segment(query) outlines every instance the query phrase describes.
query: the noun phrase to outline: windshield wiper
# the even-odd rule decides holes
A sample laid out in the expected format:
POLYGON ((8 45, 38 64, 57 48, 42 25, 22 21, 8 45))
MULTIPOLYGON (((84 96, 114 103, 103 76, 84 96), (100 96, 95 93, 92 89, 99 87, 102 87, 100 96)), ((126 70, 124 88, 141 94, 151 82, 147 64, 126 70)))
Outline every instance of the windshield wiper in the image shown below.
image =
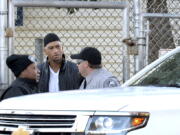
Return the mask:
POLYGON ((180 88, 180 84, 178 83, 174 84, 170 84, 166 85, 168 87, 175 87, 180 88))
POLYGON ((162 87, 175 87, 180 88, 180 83, 177 83, 173 84, 146 84, 140 85, 142 84, 138 85, 130 85, 133 86, 149 86, 162 87))
POLYGON ((150 86, 163 87, 175 87, 180 88, 180 84, 178 83, 174 83, 176 84, 155 84, 150 86))

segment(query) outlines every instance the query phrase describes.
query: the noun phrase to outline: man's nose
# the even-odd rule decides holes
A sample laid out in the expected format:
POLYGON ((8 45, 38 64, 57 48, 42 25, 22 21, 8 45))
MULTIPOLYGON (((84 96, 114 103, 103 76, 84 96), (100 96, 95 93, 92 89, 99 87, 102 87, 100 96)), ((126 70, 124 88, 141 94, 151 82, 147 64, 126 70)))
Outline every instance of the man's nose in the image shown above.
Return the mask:
POLYGON ((54 52, 59 52, 59 49, 55 48, 54 47, 54 52))

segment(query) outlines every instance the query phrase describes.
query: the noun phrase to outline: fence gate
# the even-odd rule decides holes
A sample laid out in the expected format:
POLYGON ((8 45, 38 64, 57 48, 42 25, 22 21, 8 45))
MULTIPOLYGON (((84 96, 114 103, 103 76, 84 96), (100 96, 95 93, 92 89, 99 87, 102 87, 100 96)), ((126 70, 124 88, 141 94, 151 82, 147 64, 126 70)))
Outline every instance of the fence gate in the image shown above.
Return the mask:
POLYGON ((69 59, 70 54, 77 53, 83 48, 87 46, 92 46, 97 48, 101 51, 103 58, 103 63, 104 67, 111 71, 118 78, 121 83, 129 77, 129 59, 127 54, 126 47, 121 40, 129 36, 129 32, 128 2, 99 2, 65 1, 34 1, 15 0, 13 3, 15 7, 15 14, 16 24, 15 28, 14 49, 14 53, 36 55, 38 59, 42 54, 42 47, 39 46, 43 38, 47 33, 52 32, 56 33, 60 38, 63 43, 64 50, 66 55, 66 58, 69 59), (123 65, 125 67, 123 70, 123 65))
POLYGON ((178 32, 180 28, 180 24, 179 26, 180 20, 180 15, 170 14, 164 14, 158 13, 160 14, 146 14, 144 15, 145 19, 146 31, 146 64, 148 64, 155 60, 159 57, 165 53, 178 46, 179 44, 180 33, 178 32))
MULTIPOLYGON (((141 14, 140 12, 141 19, 140 21, 143 25, 143 29, 141 29, 142 34, 144 39, 144 52, 145 52, 140 59, 143 61, 144 60, 145 65, 149 64, 155 60, 163 54, 163 53, 168 51, 178 46, 179 46, 180 36, 180 13, 179 15, 180 9, 180 1, 178 0, 160 0, 162 1, 156 0, 142 0, 140 6, 141 4, 141 14)), ((143 53, 143 52, 139 52, 139 53, 143 53)))

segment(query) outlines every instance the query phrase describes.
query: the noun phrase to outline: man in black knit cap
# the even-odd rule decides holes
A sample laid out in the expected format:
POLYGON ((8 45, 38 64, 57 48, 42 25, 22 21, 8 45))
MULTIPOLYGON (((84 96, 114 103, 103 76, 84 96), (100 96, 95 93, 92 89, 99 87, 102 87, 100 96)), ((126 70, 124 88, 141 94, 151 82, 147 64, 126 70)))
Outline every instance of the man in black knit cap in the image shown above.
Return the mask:
POLYGON ((21 55, 13 54, 6 59, 6 63, 8 67, 9 67, 16 77, 16 81, 15 79, 10 86, 4 91, 1 94, 0 98, 1 100, 12 97, 24 95, 30 94, 37 93, 37 85, 36 81, 37 73, 38 70, 35 64, 35 60, 32 56, 26 55, 21 55))
POLYGON ((63 50, 63 46, 62 43, 57 35, 53 33, 48 33, 44 38, 44 51, 47 56, 47 61, 42 64, 38 66, 38 67, 40 71, 39 85, 39 90, 42 92, 56 92, 60 91, 69 90, 78 89, 82 80, 82 78, 78 71, 78 68, 76 64, 65 59, 65 55, 63 50))

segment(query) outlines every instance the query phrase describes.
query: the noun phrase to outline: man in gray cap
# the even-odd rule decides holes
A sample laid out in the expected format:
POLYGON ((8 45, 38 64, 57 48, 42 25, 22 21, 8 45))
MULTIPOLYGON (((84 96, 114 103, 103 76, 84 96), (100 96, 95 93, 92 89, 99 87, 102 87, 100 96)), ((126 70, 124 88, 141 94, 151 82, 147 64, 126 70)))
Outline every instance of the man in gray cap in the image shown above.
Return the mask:
POLYGON ((101 58, 101 54, 96 48, 90 47, 84 47, 86 48, 82 49, 80 53, 78 54, 71 55, 72 60, 73 59, 77 59, 77 62, 79 71, 84 78, 85 78, 80 87, 80 89, 91 89, 100 88, 111 87, 115 87, 120 85, 118 79, 114 76, 113 76, 111 72, 108 71, 104 68, 102 68, 101 58))
POLYGON ((2 91, 1 90, 0 99, 1 100, 12 97, 24 95, 30 94, 37 93, 37 87, 36 78, 38 70, 35 64, 35 60, 32 56, 26 55, 22 55, 14 54, 12 55, 11 55, 6 59, 6 63, 8 67, 9 67, 16 77, 16 78, 12 83, 6 90, 2 91))
POLYGON ((47 61, 42 64, 38 66, 38 67, 40 71, 39 86, 39 90, 42 92, 56 92, 60 91, 69 90, 78 89, 80 84, 81 84, 82 78, 78 71, 78 68, 76 64, 65 59, 65 55, 63 50, 63 46, 62 43, 57 35, 53 33, 48 33, 44 38, 44 51, 47 56, 47 61))

